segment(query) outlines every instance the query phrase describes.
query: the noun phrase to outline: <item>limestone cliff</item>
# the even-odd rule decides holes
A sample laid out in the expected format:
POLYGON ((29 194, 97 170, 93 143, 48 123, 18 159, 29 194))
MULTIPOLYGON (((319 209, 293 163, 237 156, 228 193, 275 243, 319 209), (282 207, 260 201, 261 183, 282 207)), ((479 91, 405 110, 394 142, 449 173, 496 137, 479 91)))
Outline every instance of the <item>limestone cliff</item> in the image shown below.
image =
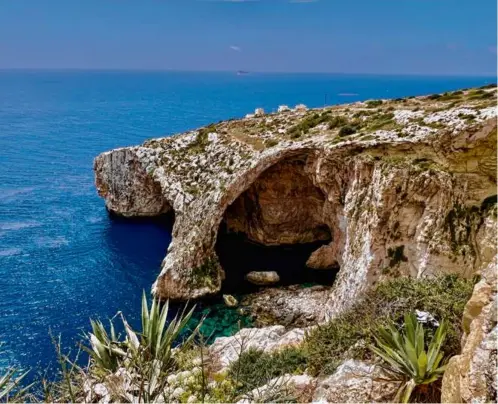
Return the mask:
POLYGON ((497 314, 497 257, 483 269, 481 280, 476 284, 471 298, 466 305, 462 323, 464 334, 462 341, 462 351, 460 355, 455 356, 450 360, 443 379, 442 390, 442 403, 484 403, 497 401, 497 349, 498 337, 497 314))
POLYGON ((458 273, 469 277, 496 254, 494 243, 495 229, 485 225, 492 212, 489 208, 496 200, 496 88, 486 88, 454 92, 438 96, 366 102, 309 110, 303 108, 227 121, 175 136, 147 141, 141 146, 118 149, 101 154, 95 160, 96 185, 109 210, 125 216, 152 216, 174 210, 173 238, 152 291, 162 298, 189 299, 217 293, 225 276, 215 251, 218 231, 222 223, 230 231, 244 233, 249 240, 268 245, 303 243, 321 240, 325 244, 309 257, 308 266, 315 268, 341 268, 326 305, 326 314, 331 316, 344 309, 362 293, 383 278, 408 275, 417 277, 440 273, 458 273))

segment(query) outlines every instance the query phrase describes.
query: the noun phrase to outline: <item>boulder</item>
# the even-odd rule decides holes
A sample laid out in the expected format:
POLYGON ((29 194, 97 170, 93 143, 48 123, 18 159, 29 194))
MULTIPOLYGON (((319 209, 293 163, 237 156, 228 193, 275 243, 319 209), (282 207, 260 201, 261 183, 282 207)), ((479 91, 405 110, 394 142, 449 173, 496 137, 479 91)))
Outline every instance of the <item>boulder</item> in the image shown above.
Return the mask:
POLYGON ((254 114, 254 116, 263 116, 265 113, 264 109, 262 108, 256 108, 254 114))
POLYGON ((274 284, 279 282, 280 278, 276 271, 250 271, 246 276, 246 280, 251 283, 257 285, 265 286, 274 284))
POLYGON ((325 304, 330 293, 331 286, 316 285, 304 288, 299 285, 290 285, 292 286, 262 288, 259 292, 246 295, 241 302, 244 307, 248 307, 254 319, 254 327, 261 327, 278 324, 288 327, 305 327, 314 325, 324 320, 322 308, 325 304))
POLYGON ((231 295, 224 294, 223 297, 224 302, 227 307, 236 307, 238 304, 238 302, 236 298, 231 295))
POLYGON ((331 269, 338 269, 339 265, 335 255, 335 250, 334 246, 329 244, 322 246, 313 252, 308 259, 306 263, 306 266, 313 269, 322 269, 326 270, 331 269))

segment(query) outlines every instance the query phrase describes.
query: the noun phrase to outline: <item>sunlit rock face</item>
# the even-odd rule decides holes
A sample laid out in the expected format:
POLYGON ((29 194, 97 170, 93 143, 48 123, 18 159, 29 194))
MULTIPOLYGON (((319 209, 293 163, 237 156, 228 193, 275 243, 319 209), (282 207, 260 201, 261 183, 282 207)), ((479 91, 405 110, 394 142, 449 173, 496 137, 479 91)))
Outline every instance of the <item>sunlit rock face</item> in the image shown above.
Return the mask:
POLYGON ((441 401, 445 403, 478 403, 497 402, 497 369, 496 365, 498 336, 497 315, 497 257, 480 271, 481 279, 475 286, 472 296, 465 306, 462 322, 464 333, 462 340, 462 353, 451 358, 443 379, 441 401))
POLYGON ((179 300, 197 298, 219 292, 225 275, 216 253, 217 234, 221 223, 231 231, 245 234, 249 240, 269 246, 321 241, 326 244, 309 256, 308 266, 319 269, 341 268, 326 304, 316 308, 330 317, 340 313, 380 280, 400 276, 420 277, 441 273, 456 273, 470 277, 495 255, 495 229, 490 223, 496 214, 496 89, 469 90, 446 101, 421 97, 403 100, 384 101, 381 105, 358 103, 314 110, 296 110, 224 122, 176 136, 148 141, 142 146, 114 150, 100 155, 95 160, 96 184, 109 209, 126 216, 156 215, 172 208, 175 214, 173 238, 152 291, 159 297, 179 300))
POLYGON ((229 231, 245 233, 252 241, 267 245, 275 245, 301 243, 307 243, 331 238, 330 232, 325 222, 323 210, 326 196, 313 184, 311 175, 306 172, 306 163, 309 158, 308 153, 276 163, 268 169, 227 209, 224 218, 229 231))

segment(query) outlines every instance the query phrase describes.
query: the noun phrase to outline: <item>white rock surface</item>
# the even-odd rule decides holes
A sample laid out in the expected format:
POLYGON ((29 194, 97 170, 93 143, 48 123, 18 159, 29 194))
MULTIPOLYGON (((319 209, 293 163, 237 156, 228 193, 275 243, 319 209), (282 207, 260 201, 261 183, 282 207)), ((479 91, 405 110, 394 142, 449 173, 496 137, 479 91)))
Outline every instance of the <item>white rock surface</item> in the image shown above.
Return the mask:
POLYGON ((266 352, 271 352, 285 347, 294 346, 301 344, 305 337, 306 329, 294 329, 287 332, 284 326, 277 325, 263 328, 244 328, 234 335, 229 337, 218 337, 215 341, 209 348, 209 352, 214 364, 214 368, 221 369, 227 367, 233 362, 237 360, 241 353, 251 349, 260 350, 266 352))
POLYGON ((380 367, 363 362, 354 360, 348 360, 337 368, 336 372, 331 376, 318 380, 317 386, 313 396, 313 402, 327 403, 352 403, 391 402, 400 384, 399 382, 388 381, 393 377, 386 374, 380 367))

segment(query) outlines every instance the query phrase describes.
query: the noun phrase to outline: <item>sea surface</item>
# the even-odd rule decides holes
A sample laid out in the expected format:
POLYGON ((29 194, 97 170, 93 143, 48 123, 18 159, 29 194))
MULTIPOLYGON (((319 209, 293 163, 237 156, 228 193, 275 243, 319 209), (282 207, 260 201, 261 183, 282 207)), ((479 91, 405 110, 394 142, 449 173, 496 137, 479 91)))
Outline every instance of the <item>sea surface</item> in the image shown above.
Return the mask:
POLYGON ((150 221, 136 222, 110 219, 101 200, 97 195, 93 183, 92 161, 97 154, 113 148, 138 144, 149 138, 168 135, 228 118, 241 117, 259 107, 272 112, 281 104, 293 105, 303 103, 311 107, 376 98, 391 98, 440 92, 496 82, 494 77, 453 77, 365 76, 314 74, 250 74, 237 76, 233 73, 93 71, 49 71, 14 70, 0 72, 0 339, 1 343, 0 367, 14 364, 26 369, 33 369, 32 375, 56 361, 49 333, 61 335, 64 346, 73 347, 89 324, 89 318, 108 318, 121 311, 136 324, 142 290, 149 291, 171 239, 169 223, 150 221))

